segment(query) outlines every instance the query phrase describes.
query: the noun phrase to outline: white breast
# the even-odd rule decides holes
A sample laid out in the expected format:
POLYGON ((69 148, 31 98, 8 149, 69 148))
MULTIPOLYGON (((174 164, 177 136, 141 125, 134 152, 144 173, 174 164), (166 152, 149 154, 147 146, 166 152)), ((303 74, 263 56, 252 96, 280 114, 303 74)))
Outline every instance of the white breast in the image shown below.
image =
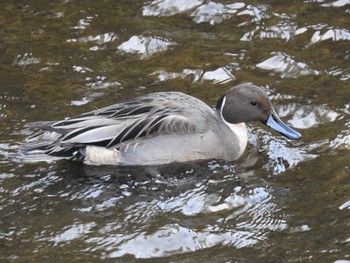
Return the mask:
POLYGON ((238 158, 242 155, 247 145, 248 139, 247 131, 245 123, 241 123, 235 124, 226 123, 226 125, 230 128, 232 132, 237 138, 237 152, 238 158))
MULTIPOLYGON (((231 134, 226 134, 227 138, 227 139, 231 138, 231 146, 233 151, 236 151, 231 155, 235 155, 234 159, 238 159, 243 153, 247 145, 248 139, 247 131, 245 123, 239 123, 235 124, 229 123, 222 117, 221 110, 220 112, 220 116, 223 122, 229 129, 231 134)), ((226 101, 226 97, 224 97, 221 109, 224 107, 226 101)), ((226 152, 230 152, 229 148, 226 152)))

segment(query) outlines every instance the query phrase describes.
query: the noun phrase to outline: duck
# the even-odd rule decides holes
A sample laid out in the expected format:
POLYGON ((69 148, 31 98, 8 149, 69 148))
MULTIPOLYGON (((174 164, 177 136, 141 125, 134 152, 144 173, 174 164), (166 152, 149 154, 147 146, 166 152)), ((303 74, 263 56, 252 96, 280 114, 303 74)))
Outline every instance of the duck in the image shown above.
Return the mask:
POLYGON ((88 165, 136 165, 140 166, 149 165, 160 165, 177 162, 181 163, 213 159, 223 160, 231 162, 240 158, 246 149, 248 138, 246 123, 255 121, 263 124, 290 139, 297 140, 302 135, 284 123, 278 116, 266 92, 261 88, 252 84, 241 84, 231 88, 217 100, 216 106, 212 108, 199 99, 181 92, 157 92, 130 99, 116 104, 62 120, 58 121, 37 122, 27 125, 30 129, 35 128, 39 130, 28 138, 23 149, 24 155, 31 156, 33 160, 42 159, 36 157, 50 157, 56 159, 64 159, 82 161, 88 165))

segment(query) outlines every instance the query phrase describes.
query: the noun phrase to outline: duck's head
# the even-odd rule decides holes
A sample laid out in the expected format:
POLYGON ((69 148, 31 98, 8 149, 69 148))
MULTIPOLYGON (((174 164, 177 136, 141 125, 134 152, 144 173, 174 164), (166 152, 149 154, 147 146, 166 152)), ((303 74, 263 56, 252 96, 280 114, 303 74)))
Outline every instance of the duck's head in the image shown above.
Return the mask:
POLYGON ((228 90, 226 94, 221 97, 217 103, 216 107, 224 121, 233 124, 244 122, 259 121, 276 131, 291 139, 300 139, 301 134, 283 123, 276 113, 267 94, 260 88, 254 85, 248 84, 241 84, 228 90))

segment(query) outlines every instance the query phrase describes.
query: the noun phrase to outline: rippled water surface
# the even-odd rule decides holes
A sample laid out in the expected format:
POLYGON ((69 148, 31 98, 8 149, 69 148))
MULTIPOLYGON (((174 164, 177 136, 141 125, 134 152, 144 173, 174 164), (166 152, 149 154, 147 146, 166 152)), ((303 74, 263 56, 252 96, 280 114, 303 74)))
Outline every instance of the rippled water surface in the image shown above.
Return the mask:
POLYGON ((0 243, 0 262, 137 262, 141 261, 158 262, 350 262, 350 4, 348 0, 324 1, 221 1, 185 0, 125 1, 4 1, 0 3, 0 243), (157 91, 181 91, 196 96, 211 105, 231 86, 245 82, 255 83, 267 91, 280 116, 304 135, 300 141, 290 141, 257 124, 249 125, 249 145, 243 158, 233 163, 211 160, 197 163, 175 164, 157 167, 91 167, 69 162, 22 163, 13 157, 24 138, 32 133, 24 124, 34 121, 60 119, 118 102, 124 99, 157 91))

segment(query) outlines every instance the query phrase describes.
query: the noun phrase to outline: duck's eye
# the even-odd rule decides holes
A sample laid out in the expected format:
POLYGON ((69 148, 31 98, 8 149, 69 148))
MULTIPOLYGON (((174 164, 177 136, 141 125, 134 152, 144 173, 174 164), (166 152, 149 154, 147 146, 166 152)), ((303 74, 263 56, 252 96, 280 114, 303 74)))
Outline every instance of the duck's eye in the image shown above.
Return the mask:
POLYGON ((250 102, 250 103, 252 106, 256 106, 257 104, 257 102, 253 100, 251 101, 250 102))

